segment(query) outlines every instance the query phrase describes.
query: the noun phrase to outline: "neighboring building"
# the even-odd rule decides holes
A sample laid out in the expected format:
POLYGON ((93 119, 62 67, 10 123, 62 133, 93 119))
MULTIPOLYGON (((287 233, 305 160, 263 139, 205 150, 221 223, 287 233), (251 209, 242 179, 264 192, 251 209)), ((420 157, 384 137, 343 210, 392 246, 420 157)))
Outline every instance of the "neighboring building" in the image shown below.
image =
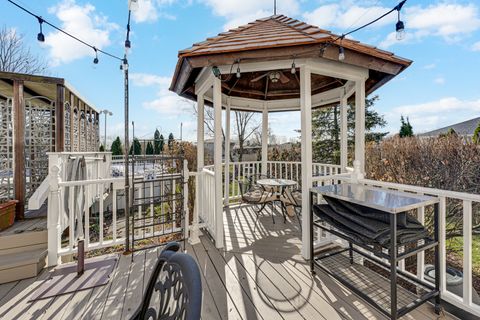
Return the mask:
POLYGON ((96 108, 79 95, 64 79, 59 78, 4 72, 0 72, 0 199, 15 199, 19 201, 17 208, 17 217, 23 217, 24 206, 29 198, 48 175, 48 152, 58 152, 69 151, 76 152, 99 151, 99 114, 96 108))
POLYGON ((423 133, 418 135, 420 137, 438 137, 439 135, 448 133, 452 129, 460 136, 464 137, 470 140, 473 136, 474 131, 480 123, 480 116, 472 119, 445 127, 431 131, 423 133))

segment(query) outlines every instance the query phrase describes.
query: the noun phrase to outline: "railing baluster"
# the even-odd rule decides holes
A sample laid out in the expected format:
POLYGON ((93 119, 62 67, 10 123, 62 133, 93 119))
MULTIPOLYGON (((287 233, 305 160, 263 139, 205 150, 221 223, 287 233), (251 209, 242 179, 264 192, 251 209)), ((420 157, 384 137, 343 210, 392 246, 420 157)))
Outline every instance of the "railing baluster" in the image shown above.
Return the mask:
POLYGON ((104 234, 104 202, 103 191, 104 185, 102 184, 98 185, 98 183, 97 186, 99 186, 100 191, 101 191, 99 195, 98 193, 99 199, 99 242, 102 246, 103 242, 104 234))
POLYGON ((440 272, 440 289, 442 293, 446 291, 446 285, 445 287, 446 281, 446 198, 442 196, 438 199, 440 200, 439 207, 439 250, 440 272))
POLYGON ((117 237, 117 191, 115 187, 113 187, 112 194, 112 222, 113 242, 116 243, 117 237))
POLYGON ((472 202, 464 200, 463 203, 463 300, 464 304, 470 306, 472 303, 472 237, 472 202))
MULTIPOLYGON (((422 280, 424 280, 424 272, 425 258, 424 251, 423 251, 417 254, 417 277, 422 280)), ((423 225, 425 224, 425 207, 422 207, 417 209, 417 218, 419 222, 423 225)))
MULTIPOLYGON (((85 226, 84 234, 85 238, 85 248, 89 248, 88 247, 90 243, 90 216, 89 211, 90 207, 89 206, 85 206, 84 208, 85 226)), ((86 195, 87 199, 90 199, 90 189, 86 187, 85 190, 86 195)))

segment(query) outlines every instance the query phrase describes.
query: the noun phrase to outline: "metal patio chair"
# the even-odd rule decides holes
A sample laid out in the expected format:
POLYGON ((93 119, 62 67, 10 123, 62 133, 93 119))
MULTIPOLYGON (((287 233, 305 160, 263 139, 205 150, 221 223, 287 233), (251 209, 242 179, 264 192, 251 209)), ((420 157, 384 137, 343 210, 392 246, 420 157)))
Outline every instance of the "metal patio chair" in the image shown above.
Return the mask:
POLYGON ((300 231, 302 231, 301 217, 302 205, 302 193, 300 189, 295 189, 291 190, 287 187, 286 189, 282 196, 282 200, 285 204, 288 208, 288 206, 292 206, 295 214, 299 223, 300 231))
POLYGON ((158 259, 153 273, 150 278, 140 306, 131 320, 158 319, 164 319, 199 320, 201 315, 202 299, 202 288, 200 271, 195 261, 190 255, 180 252, 180 244, 176 242, 171 242, 165 246, 158 259))

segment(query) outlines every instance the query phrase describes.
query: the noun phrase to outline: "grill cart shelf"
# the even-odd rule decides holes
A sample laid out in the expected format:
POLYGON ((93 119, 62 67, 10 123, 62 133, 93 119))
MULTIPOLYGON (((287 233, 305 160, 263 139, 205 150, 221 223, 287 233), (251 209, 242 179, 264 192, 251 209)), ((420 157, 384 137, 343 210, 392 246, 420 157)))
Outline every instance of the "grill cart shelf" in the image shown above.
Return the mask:
MULTIPOLYGON (((315 275, 315 266, 332 276, 391 319, 398 319, 430 299, 434 299, 436 314, 441 312, 440 297, 440 277, 436 271, 434 283, 425 282, 398 268, 398 262, 412 256, 429 249, 434 249, 434 260, 435 271, 440 269, 438 238, 439 214, 439 201, 436 197, 422 196, 391 190, 384 190, 359 184, 342 184, 310 188, 310 205, 311 211, 310 240, 311 272, 315 275), (314 207, 318 202, 320 196, 345 203, 372 209, 383 214, 388 222, 389 243, 383 245, 372 241, 363 241, 362 235, 354 233, 355 225, 344 228, 334 220, 323 219, 317 216, 314 207), (420 208, 426 206, 433 206, 434 212, 434 226, 433 237, 428 236, 408 242, 399 243, 397 220, 405 216, 407 211, 420 208), (317 227, 349 243, 348 248, 340 248, 315 254, 313 234, 317 227)), ((350 214, 357 214, 353 210, 350 214)))

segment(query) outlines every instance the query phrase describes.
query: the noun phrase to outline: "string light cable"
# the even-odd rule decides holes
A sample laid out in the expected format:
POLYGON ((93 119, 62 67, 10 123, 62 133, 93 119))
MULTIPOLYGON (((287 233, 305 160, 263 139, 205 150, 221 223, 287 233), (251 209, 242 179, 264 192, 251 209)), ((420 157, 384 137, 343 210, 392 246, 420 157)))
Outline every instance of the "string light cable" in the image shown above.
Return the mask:
POLYGON ((86 46, 91 48, 95 53, 94 64, 98 63, 98 53, 100 53, 123 62, 124 62, 125 58, 122 58, 106 51, 95 47, 94 45, 90 44, 74 35, 68 32, 48 21, 19 4, 12 0, 6 0, 18 8, 30 15, 34 17, 38 20, 40 27, 40 31, 37 36, 37 40, 41 42, 45 42, 45 37, 43 33, 42 25, 45 24, 62 33, 82 44, 86 46))
MULTIPOLYGON (((338 42, 341 42, 338 46, 339 50, 339 61, 345 61, 345 50, 342 45, 342 41, 348 36, 361 30, 375 23, 389 15, 393 12, 398 11, 398 19, 396 24, 397 40, 401 40, 404 39, 405 33, 405 26, 404 22, 400 20, 400 11, 408 0, 401 0, 397 5, 387 12, 376 18, 350 31, 337 36, 330 40, 324 43, 320 50, 320 55, 323 56, 326 49, 330 46, 334 45, 338 42)), ((227 81, 231 79, 231 73, 235 65, 238 65, 237 70, 237 75, 240 74, 240 61, 247 61, 254 58, 244 58, 242 59, 236 59, 232 64, 230 70, 230 76, 226 79, 221 79, 222 74, 219 69, 216 65, 212 65, 212 71, 215 77, 219 78, 223 81, 227 81)), ((284 57, 293 58, 291 73, 294 74, 295 66, 295 59, 300 57, 297 55, 289 55, 284 57)), ((302 54, 303 55, 309 54, 313 52, 317 52, 317 49, 311 51, 307 51, 302 54)))

